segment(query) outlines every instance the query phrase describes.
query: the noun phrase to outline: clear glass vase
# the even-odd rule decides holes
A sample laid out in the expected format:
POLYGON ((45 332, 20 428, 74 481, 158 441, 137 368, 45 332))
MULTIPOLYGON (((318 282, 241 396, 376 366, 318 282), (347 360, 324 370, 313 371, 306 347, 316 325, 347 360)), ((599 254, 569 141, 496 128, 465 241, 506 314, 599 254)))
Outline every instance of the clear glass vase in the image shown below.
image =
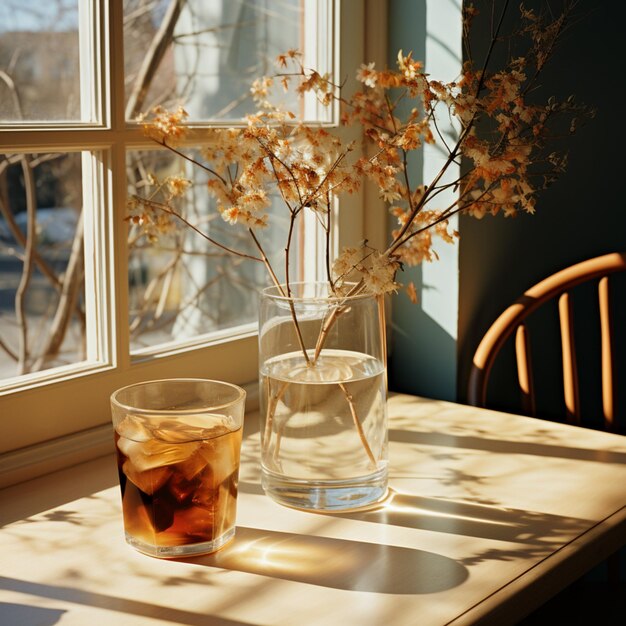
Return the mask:
POLYGON ((362 295, 347 297, 329 297, 327 283, 291 283, 291 297, 282 296, 275 286, 261 292, 259 319, 259 343, 262 474, 263 489, 271 498, 285 505, 311 510, 337 511, 364 507, 384 499, 387 490, 387 392, 385 346, 384 302, 381 297, 362 295))

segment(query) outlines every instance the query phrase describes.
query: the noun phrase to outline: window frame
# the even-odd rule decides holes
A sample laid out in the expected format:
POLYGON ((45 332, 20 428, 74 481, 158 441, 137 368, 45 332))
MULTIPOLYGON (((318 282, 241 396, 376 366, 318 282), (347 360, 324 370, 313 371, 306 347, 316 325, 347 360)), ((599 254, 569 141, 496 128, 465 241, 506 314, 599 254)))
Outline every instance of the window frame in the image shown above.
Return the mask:
MULTIPOLYGON (((135 124, 127 124, 124 115, 122 0, 90 0, 94 18, 90 44, 93 48, 89 70, 94 72, 103 88, 88 105, 91 113, 101 113, 101 123, 53 124, 28 124, 18 130, 13 124, 0 129, 0 144, 3 152, 69 151, 90 150, 83 158, 83 168, 90 173, 85 178, 92 181, 83 201, 98 203, 101 209, 85 222, 85 237, 96 246, 96 254, 85 254, 86 273, 95 278, 86 281, 86 289, 97 304, 87 313, 95 323, 95 334, 91 339, 96 348, 87 362, 22 377, 0 389, 0 416, 3 432, 0 448, 0 476, 36 457, 45 461, 41 471, 51 467, 50 455, 42 452, 43 442, 50 442, 60 450, 66 449, 59 442, 86 440, 86 433, 99 429, 97 450, 102 453, 102 437, 109 437, 109 395, 115 388, 141 380, 178 376, 222 379, 254 388, 257 377, 257 330, 249 328, 235 336, 228 332, 218 333, 210 338, 178 345, 166 350, 144 351, 132 358, 129 346, 126 242, 127 226, 124 220, 126 191, 125 168, 126 150, 151 146, 135 124), (31 449, 34 455, 24 457, 21 453, 31 449)), ((366 58, 366 32, 384 42, 386 33, 380 33, 382 16, 386 14, 386 3, 379 0, 329 0, 331 9, 334 74, 353 81, 356 69, 366 58), (376 16, 367 26, 365 17, 368 12, 376 16)), ((368 238, 380 237, 381 219, 367 221, 364 208, 367 203, 374 212, 381 214, 375 197, 367 201, 365 190, 343 200, 333 235, 334 249, 368 238)), ((374 51, 379 66, 384 66, 386 45, 374 51)), ((337 128, 338 133, 356 132, 337 128)), ((58 463, 63 452, 54 455, 58 463)), ((193 128, 188 140, 194 142, 193 128)))

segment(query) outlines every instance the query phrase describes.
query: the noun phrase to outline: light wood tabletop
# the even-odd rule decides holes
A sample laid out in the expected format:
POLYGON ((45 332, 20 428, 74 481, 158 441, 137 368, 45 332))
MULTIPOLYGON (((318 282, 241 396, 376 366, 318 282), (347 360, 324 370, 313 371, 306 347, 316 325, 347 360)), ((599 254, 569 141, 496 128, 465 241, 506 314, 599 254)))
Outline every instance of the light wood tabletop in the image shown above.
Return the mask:
POLYGON ((0 623, 7 626, 60 624, 76 626, 123 625, 307 626, 489 624, 512 624, 626 542, 626 437, 406 395, 390 398, 390 495, 375 510, 329 515, 308 513, 279 506, 263 494, 260 484, 259 445, 255 416, 247 418, 250 428, 244 438, 236 539, 221 552, 184 561, 159 560, 137 553, 124 542, 117 475, 113 455, 0 490, 0 623))

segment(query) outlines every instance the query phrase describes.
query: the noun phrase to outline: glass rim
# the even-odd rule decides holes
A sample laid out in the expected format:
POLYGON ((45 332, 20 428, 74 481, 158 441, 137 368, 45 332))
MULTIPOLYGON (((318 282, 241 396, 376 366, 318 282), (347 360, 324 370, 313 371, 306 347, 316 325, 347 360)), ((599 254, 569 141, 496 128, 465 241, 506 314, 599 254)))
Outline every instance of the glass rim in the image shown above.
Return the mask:
POLYGON ((134 387, 144 387, 148 385, 159 383, 209 383, 223 387, 228 387, 237 391, 237 397, 230 401, 205 407, 208 411, 226 409, 246 399, 247 392, 241 387, 232 383, 212 379, 192 378, 165 378, 141 381, 124 386, 111 393, 110 398, 111 403, 118 408, 135 413, 148 414, 158 416, 189 414, 197 414, 200 409, 196 408, 192 409, 148 409, 136 407, 122 402, 115 396, 134 387))
MULTIPOLYGON (((378 294, 366 293, 361 293, 353 295, 330 295, 323 296, 319 295, 307 296, 286 296, 277 291, 279 287, 285 287, 286 283, 280 283, 279 286, 273 285, 264 288, 260 290, 260 295, 276 301, 301 303, 299 302, 313 303, 317 302, 324 303, 342 303, 370 298, 376 298, 378 294)), ((329 283, 326 281, 294 281, 289 283, 291 289, 300 286, 324 287, 329 288, 329 283)), ((349 282, 343 284, 350 287, 357 285, 359 283, 353 282, 349 282)))

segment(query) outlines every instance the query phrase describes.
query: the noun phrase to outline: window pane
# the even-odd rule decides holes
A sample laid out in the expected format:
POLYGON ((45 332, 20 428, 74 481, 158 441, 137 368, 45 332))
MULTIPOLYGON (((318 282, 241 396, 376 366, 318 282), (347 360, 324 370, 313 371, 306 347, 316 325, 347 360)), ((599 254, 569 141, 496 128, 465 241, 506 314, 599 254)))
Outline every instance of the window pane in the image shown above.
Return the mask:
POLYGON ((79 47, 78 24, 78 0, 47 0, 43 1, 3 0, 0 4, 0 121, 15 121, 80 120, 79 47))
MULTIPOLYGON (((125 14, 125 55, 127 118, 131 120, 159 103, 167 107, 183 104, 193 120, 238 119, 256 109, 250 95, 250 84, 258 76, 275 71, 274 60, 278 54, 292 48, 303 48, 303 26, 302 0, 193 0, 177 3, 161 0, 124 0, 125 14), (180 4, 180 10, 170 10, 180 4)), ((287 103, 294 109, 296 102, 287 103)))
POLYGON ((83 276, 84 272, 81 217, 82 201, 81 162, 80 154, 51 154, 0 155, 0 379, 77 362, 84 360, 84 297, 83 276))
MULTIPOLYGON (((134 350, 176 340, 182 340, 248 323, 257 321, 257 290, 269 284, 268 274, 263 263, 245 259, 227 252, 208 241, 175 217, 173 231, 159 236, 157 242, 150 242, 137 226, 131 225, 129 233, 129 278, 131 345, 134 350)), ((257 257, 259 253, 245 227, 227 224, 215 208, 215 201, 206 192, 206 179, 193 170, 182 160, 164 151, 131 152, 128 159, 130 196, 150 197, 154 193, 155 183, 164 183, 168 176, 183 176, 195 182, 178 204, 177 208, 188 221, 209 237, 227 247, 257 257), (148 182, 148 171, 156 178, 148 182)), ((284 251, 290 219, 283 203, 276 199, 269 211, 271 228, 254 231, 280 280, 284 275, 284 251)), ((297 256, 298 239, 296 235, 292 244, 292 280, 297 280, 300 264, 297 256)))

